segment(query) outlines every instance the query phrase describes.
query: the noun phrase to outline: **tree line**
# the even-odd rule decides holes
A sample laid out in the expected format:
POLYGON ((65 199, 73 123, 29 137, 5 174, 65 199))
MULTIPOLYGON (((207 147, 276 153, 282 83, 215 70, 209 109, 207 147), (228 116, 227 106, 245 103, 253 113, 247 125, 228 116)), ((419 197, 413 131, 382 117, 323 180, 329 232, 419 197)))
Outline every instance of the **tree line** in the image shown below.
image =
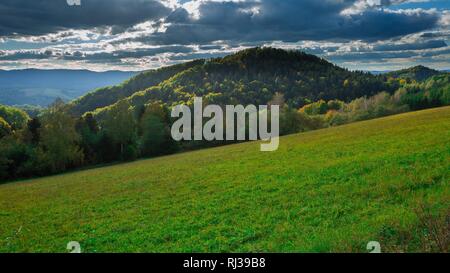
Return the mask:
POLYGON ((322 120, 326 126, 334 126, 352 122, 364 120, 396 114, 413 110, 418 110, 441 106, 450 105, 450 74, 445 74, 434 76, 423 82, 410 81, 406 83, 393 94, 386 92, 381 92, 374 96, 358 98, 347 103, 340 100, 328 100, 330 101, 321 100, 304 106, 299 111, 311 117, 315 117, 322 120))

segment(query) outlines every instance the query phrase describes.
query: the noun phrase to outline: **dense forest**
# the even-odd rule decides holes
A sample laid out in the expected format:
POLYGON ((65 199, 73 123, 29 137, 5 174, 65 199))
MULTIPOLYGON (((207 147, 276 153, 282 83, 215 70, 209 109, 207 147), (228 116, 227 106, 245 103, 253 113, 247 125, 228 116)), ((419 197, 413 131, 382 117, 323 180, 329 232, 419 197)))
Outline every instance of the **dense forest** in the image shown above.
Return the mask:
MULTIPOLYGON (((386 76, 375 76, 369 73, 349 71, 332 64, 321 58, 298 51, 288 51, 271 48, 253 48, 222 58, 203 60, 170 78, 160 82, 156 85, 147 85, 147 88, 134 93, 130 96, 128 90, 135 90, 127 83, 117 89, 117 93, 121 94, 134 107, 142 106, 148 102, 160 100, 171 106, 183 103, 190 104, 195 96, 201 96, 210 103, 222 105, 231 104, 267 104, 276 93, 283 93, 286 103, 295 108, 298 108, 312 102, 322 99, 326 100, 335 99, 347 101, 364 96, 370 96, 382 91, 393 93, 399 86, 395 80, 387 84, 386 76)), ((76 109, 87 109, 91 111, 93 107, 85 107, 83 97, 72 106, 76 109)), ((101 120, 102 113, 115 106, 111 105, 105 108, 99 108, 95 110, 95 115, 99 115, 101 120)), ((137 84, 137 82, 145 81, 146 77, 136 77, 131 81, 140 87, 146 84, 137 84)))
POLYGON ((257 48, 243 51, 224 58, 196 61, 142 73, 118 86, 102 88, 68 104, 58 100, 49 107, 30 117, 25 111, 11 107, 0 106, 0 181, 58 173, 74 168, 174 153, 179 151, 226 144, 222 142, 174 142, 170 135, 170 127, 173 122, 170 113, 172 106, 180 103, 191 105, 194 96, 201 96, 207 104, 277 104, 281 106, 280 133, 284 135, 404 112, 450 104, 450 73, 434 73, 426 79, 415 78, 418 67, 403 71, 396 75, 413 75, 414 77, 402 77, 390 74, 376 76, 362 72, 353 72, 343 69, 315 56, 296 51, 287 51, 269 48, 257 48))

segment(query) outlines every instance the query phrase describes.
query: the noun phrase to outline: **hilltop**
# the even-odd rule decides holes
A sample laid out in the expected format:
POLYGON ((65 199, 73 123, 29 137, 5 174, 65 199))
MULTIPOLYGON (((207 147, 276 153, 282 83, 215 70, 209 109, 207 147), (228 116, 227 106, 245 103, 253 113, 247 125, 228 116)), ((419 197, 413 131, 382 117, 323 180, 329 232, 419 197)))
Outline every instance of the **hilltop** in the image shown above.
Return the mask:
POLYGON ((79 115, 89 111, 102 112, 100 108, 116 102, 120 99, 126 99, 134 106, 139 106, 155 100, 161 101, 169 105, 181 103, 188 103, 196 96, 202 96, 211 103, 224 104, 267 104, 276 93, 283 93, 287 103, 297 108, 312 101, 338 99, 348 101, 359 97, 374 95, 382 90, 387 91, 394 91, 397 86, 388 86, 383 76, 374 76, 369 73, 348 71, 318 57, 298 51, 289 51, 271 48, 251 48, 222 58, 199 60, 182 65, 174 66, 141 74, 119 86, 97 90, 73 102, 72 107, 74 112, 79 115))

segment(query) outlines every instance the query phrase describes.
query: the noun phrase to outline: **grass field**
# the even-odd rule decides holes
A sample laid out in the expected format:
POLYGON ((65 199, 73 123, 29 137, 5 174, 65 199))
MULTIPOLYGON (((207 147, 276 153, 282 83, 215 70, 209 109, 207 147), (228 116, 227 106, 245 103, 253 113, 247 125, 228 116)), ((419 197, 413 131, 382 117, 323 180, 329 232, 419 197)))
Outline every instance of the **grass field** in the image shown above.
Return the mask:
MULTIPOLYGON (((450 107, 411 113, 284 137, 277 152, 265 153, 259 151, 259 143, 247 143, 187 153, 44 178, 0 185, 0 252, 67 252, 66 246, 69 241, 79 241, 83 252, 353 252, 367 252, 366 246, 369 241, 381 241, 382 251, 425 251, 428 246, 423 237, 433 244, 433 237, 425 219, 434 219, 430 225, 448 216, 450 209, 450 107)), ((444 222, 436 228, 448 228, 444 222)))

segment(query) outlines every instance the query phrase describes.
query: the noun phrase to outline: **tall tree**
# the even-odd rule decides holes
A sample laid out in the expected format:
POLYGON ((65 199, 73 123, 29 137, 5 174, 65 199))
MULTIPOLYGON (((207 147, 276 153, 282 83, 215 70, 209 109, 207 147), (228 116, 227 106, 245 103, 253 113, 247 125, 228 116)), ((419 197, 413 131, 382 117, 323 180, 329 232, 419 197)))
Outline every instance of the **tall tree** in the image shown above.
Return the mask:
POLYGON ((45 159, 51 172, 56 172, 63 171, 70 167, 81 165, 83 161, 83 154, 78 144, 80 137, 75 129, 75 119, 68 113, 67 108, 61 100, 56 100, 44 113, 41 118, 41 128, 39 129, 40 137, 40 146, 44 152, 45 159))
POLYGON ((113 107, 108 113, 103 121, 102 126, 106 134, 113 142, 119 146, 120 154, 121 159, 128 159, 136 157, 137 155, 136 141, 137 137, 137 128, 135 119, 130 105, 128 101, 122 100, 113 107))
POLYGON ((153 156, 162 154, 172 152, 174 148, 174 143, 170 135, 169 118, 168 109, 161 103, 157 102, 153 102, 146 107, 139 124, 141 134, 140 139, 140 147, 141 151, 144 156, 153 156))
POLYGON ((40 118, 35 117, 28 122, 27 126, 29 134, 29 141, 34 145, 38 144, 40 140, 39 130, 41 127, 41 123, 39 119, 40 118))
POLYGON ((80 145, 84 152, 85 158, 88 163, 94 164, 99 162, 102 157, 101 150, 99 146, 101 137, 99 133, 99 128, 97 122, 93 117, 92 113, 88 113, 80 118, 78 120, 76 124, 76 131, 80 134, 81 138, 80 145))

